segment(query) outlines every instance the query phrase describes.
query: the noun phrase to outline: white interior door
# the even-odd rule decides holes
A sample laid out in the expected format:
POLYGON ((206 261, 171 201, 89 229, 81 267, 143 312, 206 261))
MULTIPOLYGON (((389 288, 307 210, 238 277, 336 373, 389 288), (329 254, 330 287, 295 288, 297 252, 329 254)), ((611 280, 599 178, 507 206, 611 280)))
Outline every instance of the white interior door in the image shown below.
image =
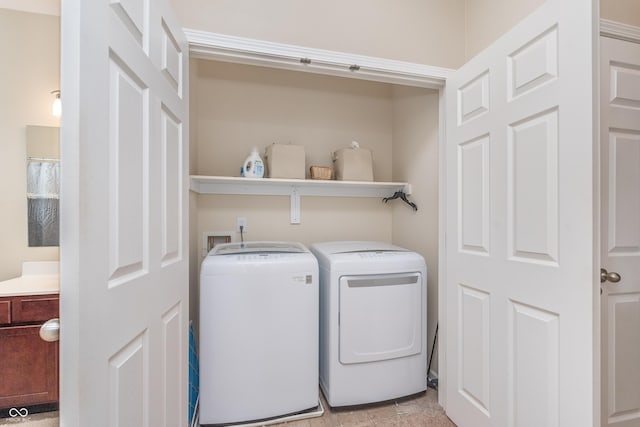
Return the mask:
POLYGON ((599 416, 597 330, 596 305, 599 309, 599 291, 594 262, 597 256, 594 220, 597 184, 594 180, 594 81, 595 6, 588 0, 548 0, 535 12, 456 72, 446 85, 447 150, 446 313, 446 411, 450 418, 460 427, 505 426, 595 426, 599 416))
POLYGON ((610 273, 618 273, 621 278, 619 282, 606 281, 602 285, 603 290, 601 318, 602 324, 602 426, 617 427, 640 427, 640 421, 640 322, 640 44, 601 37, 601 48, 601 226, 602 242, 601 266, 610 273))
POLYGON ((181 29, 171 15, 165 0, 105 0, 95 1, 71 0, 62 2, 62 40, 61 213, 61 425, 66 427, 105 426, 187 426, 188 274, 188 211, 188 122, 187 45, 181 29))

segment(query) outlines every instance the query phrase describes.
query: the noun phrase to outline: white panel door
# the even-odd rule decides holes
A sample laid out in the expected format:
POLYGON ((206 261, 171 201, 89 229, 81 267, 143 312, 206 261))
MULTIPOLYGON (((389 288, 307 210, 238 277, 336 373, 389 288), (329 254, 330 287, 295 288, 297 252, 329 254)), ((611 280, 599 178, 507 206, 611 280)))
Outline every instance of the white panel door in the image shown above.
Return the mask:
POLYGON ((598 420, 597 359, 593 354, 597 341, 594 312, 599 297, 595 271, 594 190, 593 70, 595 9, 589 0, 550 0, 446 80, 447 151, 446 176, 446 355, 445 400, 447 415, 460 427, 505 426, 594 426, 598 420))
POLYGON ((640 44, 601 37, 601 159, 601 266, 609 272, 618 273, 621 277, 620 282, 605 281, 603 285, 601 320, 602 326, 602 426, 617 427, 640 427, 640 337, 640 44))
POLYGON ((171 427, 187 425, 188 275, 188 198, 188 84, 188 53, 186 40, 164 0, 71 0, 62 2, 62 82, 63 104, 61 134, 61 350, 61 425, 68 427, 100 426, 171 427))

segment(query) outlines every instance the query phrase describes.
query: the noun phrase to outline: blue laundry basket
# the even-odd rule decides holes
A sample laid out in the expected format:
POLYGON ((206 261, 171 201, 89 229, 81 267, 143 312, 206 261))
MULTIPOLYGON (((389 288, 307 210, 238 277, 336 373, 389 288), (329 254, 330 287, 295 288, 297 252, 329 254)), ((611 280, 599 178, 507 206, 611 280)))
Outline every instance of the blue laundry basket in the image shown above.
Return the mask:
POLYGON ((192 322, 190 320, 189 333, 189 349, 188 353, 189 367, 189 396, 188 419, 190 427, 196 426, 196 418, 199 395, 199 365, 195 335, 192 322))

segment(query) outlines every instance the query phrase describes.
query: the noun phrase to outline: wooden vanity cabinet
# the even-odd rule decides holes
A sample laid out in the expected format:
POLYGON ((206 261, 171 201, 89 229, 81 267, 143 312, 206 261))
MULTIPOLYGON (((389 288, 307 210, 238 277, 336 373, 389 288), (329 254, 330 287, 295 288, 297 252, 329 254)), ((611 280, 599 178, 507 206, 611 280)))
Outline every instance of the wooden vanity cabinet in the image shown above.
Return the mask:
POLYGON ((0 297, 0 409, 57 403, 59 395, 58 391, 59 375, 58 342, 46 342, 39 337, 39 330, 42 324, 49 319, 58 317, 59 307, 59 298, 57 294, 43 295, 0 297))

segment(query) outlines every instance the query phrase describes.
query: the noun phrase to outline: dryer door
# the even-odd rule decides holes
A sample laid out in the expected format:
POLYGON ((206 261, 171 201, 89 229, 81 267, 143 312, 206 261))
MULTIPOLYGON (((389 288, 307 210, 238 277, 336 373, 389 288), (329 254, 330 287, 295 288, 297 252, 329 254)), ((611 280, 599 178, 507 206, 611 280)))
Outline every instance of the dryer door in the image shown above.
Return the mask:
POLYGON ((421 310, 426 296, 422 294, 422 274, 413 272, 400 274, 344 276, 340 277, 339 312, 339 357, 342 364, 370 362, 409 356, 420 353, 422 346, 421 310))

